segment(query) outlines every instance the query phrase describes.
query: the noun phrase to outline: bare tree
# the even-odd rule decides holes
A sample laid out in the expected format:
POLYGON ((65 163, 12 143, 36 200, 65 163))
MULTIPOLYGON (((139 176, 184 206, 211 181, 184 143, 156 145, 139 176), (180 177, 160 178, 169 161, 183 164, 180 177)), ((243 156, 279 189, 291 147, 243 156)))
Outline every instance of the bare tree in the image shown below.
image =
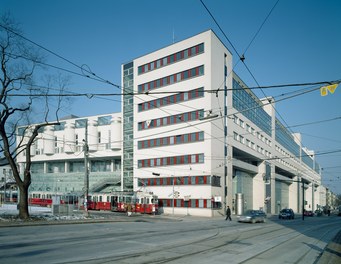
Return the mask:
MULTIPOLYGON (((54 98, 58 102, 53 108, 55 112, 55 118, 56 122, 49 122, 48 119, 51 114, 50 100, 49 93, 51 84, 44 88, 33 85, 34 75, 40 72, 43 58, 32 44, 23 39, 18 26, 11 18, 10 14, 6 14, 0 17, 0 64, 1 62, 0 79, 1 84, 0 91, 0 148, 12 169, 14 178, 18 186, 20 192, 19 209, 19 218, 24 219, 29 218, 28 201, 28 189, 31 183, 31 147, 35 140, 40 130, 46 126, 58 124, 58 112, 61 106, 60 101, 60 97, 54 98), (43 114, 42 120, 35 122, 37 125, 27 125, 31 123, 30 117, 34 110, 33 106, 39 106, 39 112, 43 114), (20 153, 24 153, 26 159, 24 169, 20 172, 16 162, 16 158, 20 153), (20 140, 16 141, 19 126, 21 127, 20 132, 20 140)), ((62 88, 65 88, 65 82, 62 78, 58 78, 62 88)))

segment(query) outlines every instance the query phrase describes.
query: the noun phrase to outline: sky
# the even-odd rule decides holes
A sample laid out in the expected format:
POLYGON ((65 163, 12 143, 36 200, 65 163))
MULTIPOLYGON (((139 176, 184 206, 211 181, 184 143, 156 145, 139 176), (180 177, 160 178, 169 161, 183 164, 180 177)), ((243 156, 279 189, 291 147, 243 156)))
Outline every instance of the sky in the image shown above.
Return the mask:
MULTIPOLYGON (((26 38, 60 56, 41 50, 49 64, 68 70, 74 73, 61 72, 71 78, 68 87, 69 91, 75 93, 120 93, 119 87, 84 77, 82 71, 74 64, 94 73, 103 80, 121 86, 121 65, 136 58, 190 37, 207 30, 212 29, 231 52, 234 58, 234 70, 249 87, 310 83, 341 80, 341 15, 341 0, 264 0, 260 1, 246 0, 153 0, 103 0, 99 1, 81 0, 61 0, 57 1, 39 0, 0 0, 0 13, 9 12, 16 21, 20 23, 23 34, 26 38), (245 64, 237 63, 239 55, 244 54, 245 64)), ((323 97, 318 90, 277 102, 276 108, 284 125, 291 127, 291 132, 301 132, 304 147, 315 151, 317 160, 322 168, 323 184, 336 194, 341 194, 341 86, 334 93, 323 97)), ((117 96, 72 97, 72 103, 61 112, 60 116, 76 115, 87 116, 112 113, 121 111, 121 98, 117 96)), ((273 96, 277 100, 290 93, 305 88, 310 88, 319 86, 298 86, 282 88, 258 90, 254 92, 260 97, 273 96)), ((35 79, 38 84, 44 85, 42 76, 35 79)))

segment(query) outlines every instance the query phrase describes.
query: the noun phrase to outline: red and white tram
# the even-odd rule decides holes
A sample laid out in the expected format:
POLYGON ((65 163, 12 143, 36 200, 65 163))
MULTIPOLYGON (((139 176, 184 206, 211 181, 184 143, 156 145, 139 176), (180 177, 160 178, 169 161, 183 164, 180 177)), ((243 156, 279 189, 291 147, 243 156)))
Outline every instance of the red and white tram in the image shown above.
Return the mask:
POLYGON ((29 192, 29 205, 33 205, 45 207, 51 207, 53 203, 53 196, 59 196, 60 198, 60 204, 78 204, 78 196, 73 194, 65 194, 39 191, 29 192))
POLYGON ((157 196, 151 193, 141 192, 134 193, 130 192, 119 192, 115 193, 94 193, 89 195, 88 202, 88 210, 109 210, 117 212, 132 212, 146 214, 154 214, 158 213, 158 200, 157 196))
MULTIPOLYGON (((158 197, 148 192, 116 192, 114 193, 89 193, 88 200, 88 210, 100 210, 120 212, 132 212, 144 214, 158 214, 158 197)), ((62 194, 50 192, 34 191, 36 192, 30 192, 29 197, 29 204, 38 206, 51 207, 53 203, 53 196, 60 196, 60 204, 78 204, 79 197, 73 194, 62 194)), ((85 209, 84 208, 81 204, 81 209, 85 209)))
POLYGON ((154 195, 151 193, 137 192, 136 195, 135 207, 135 211, 140 213, 147 214, 157 214, 158 212, 158 197, 155 195, 154 195))

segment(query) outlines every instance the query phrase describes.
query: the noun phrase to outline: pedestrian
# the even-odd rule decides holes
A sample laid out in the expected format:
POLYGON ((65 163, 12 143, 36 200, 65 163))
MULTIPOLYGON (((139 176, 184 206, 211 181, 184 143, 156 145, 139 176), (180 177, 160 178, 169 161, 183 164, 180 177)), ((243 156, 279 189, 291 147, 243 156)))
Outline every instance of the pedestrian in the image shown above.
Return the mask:
POLYGON ((131 216, 132 214, 132 206, 129 202, 126 207, 127 215, 127 216, 131 216))
POLYGON ((226 219, 225 220, 229 219, 231 221, 232 220, 231 217, 231 211, 229 206, 227 206, 226 213, 226 219))

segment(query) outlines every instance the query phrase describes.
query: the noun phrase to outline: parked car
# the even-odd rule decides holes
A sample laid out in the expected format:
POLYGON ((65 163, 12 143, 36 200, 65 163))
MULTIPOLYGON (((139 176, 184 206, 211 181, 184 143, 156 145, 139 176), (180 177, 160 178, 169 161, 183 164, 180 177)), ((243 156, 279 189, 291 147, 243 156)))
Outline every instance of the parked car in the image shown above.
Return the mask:
POLYGON ((279 214, 279 219, 294 219, 295 217, 294 213, 292 209, 282 209, 279 214))
POLYGON ((313 217, 314 215, 313 211, 309 210, 305 210, 304 212, 304 216, 306 216, 313 217))
POLYGON ((244 214, 238 217, 238 222, 246 222, 250 223, 263 222, 263 223, 267 221, 266 220, 267 216, 266 215, 263 211, 259 210, 247 210, 244 214))

